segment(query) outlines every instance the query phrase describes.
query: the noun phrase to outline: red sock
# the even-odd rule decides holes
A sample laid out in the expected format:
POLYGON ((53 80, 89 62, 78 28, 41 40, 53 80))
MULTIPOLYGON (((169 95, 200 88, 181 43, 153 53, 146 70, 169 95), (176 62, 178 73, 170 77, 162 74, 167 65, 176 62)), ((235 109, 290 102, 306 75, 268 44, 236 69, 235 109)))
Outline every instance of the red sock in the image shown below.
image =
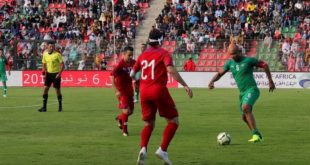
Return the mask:
POLYGON ((128 123, 128 115, 124 113, 122 113, 122 125, 123 131, 124 133, 128 133, 127 127, 128 123))
POLYGON ((173 123, 169 122, 166 127, 164 131, 163 136, 161 147, 161 148, 163 151, 167 151, 168 146, 170 142, 173 138, 176 131, 178 127, 179 126, 175 123, 173 123))
POLYGON ((120 114, 117 116, 119 121, 122 121, 122 114, 120 114))
POLYGON ((153 130, 153 126, 149 125, 145 126, 144 126, 143 130, 141 132, 141 145, 140 143, 141 148, 143 147, 147 147, 149 140, 153 130))

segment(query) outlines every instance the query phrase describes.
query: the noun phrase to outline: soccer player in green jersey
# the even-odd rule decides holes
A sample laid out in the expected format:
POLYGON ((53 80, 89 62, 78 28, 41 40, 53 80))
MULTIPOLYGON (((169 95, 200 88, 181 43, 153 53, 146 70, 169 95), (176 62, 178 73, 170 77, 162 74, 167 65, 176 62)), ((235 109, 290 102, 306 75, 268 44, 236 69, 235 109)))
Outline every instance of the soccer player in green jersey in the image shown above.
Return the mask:
POLYGON ((257 58, 246 57, 241 55, 242 53, 236 44, 231 44, 228 49, 228 53, 232 56, 232 59, 227 61, 224 66, 223 71, 219 71, 212 79, 209 84, 209 89, 214 89, 214 83, 222 77, 226 72, 231 71, 234 78, 237 84, 237 86, 240 92, 239 101, 240 99, 240 109, 242 113, 242 117, 244 121, 250 129, 252 133, 252 137, 248 142, 259 142, 263 140, 262 135, 257 128, 254 116, 252 112, 252 109, 257 99, 259 98, 260 92, 255 81, 253 74, 254 67, 263 68, 268 78, 269 82, 269 92, 272 92, 275 88, 275 87, 268 65, 263 61, 255 59, 257 58))
MULTIPOLYGON (((2 86, 3 92, 3 97, 7 97, 7 88, 6 83, 7 79, 6 72, 6 65, 8 65, 8 61, 4 54, 2 49, 0 49, 0 78, 2 82, 3 88, 2 86)), ((10 76, 10 70, 9 68, 8 73, 10 76)))

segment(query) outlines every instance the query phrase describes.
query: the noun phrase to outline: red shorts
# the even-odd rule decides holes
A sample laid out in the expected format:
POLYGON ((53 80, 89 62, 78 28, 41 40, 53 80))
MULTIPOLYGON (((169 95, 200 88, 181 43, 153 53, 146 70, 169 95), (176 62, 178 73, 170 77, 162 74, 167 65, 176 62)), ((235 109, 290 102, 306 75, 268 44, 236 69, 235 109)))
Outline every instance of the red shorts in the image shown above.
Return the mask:
POLYGON ((129 108, 131 110, 135 109, 134 108, 134 104, 133 95, 129 96, 130 95, 122 95, 118 97, 119 103, 119 109, 125 109, 129 108))
POLYGON ((169 93, 168 89, 165 87, 161 87, 159 88, 148 88, 147 90, 141 91, 141 99, 142 119, 145 121, 155 120, 157 109, 158 111, 160 116, 166 118, 171 119, 178 116, 178 113, 173 100, 169 93))

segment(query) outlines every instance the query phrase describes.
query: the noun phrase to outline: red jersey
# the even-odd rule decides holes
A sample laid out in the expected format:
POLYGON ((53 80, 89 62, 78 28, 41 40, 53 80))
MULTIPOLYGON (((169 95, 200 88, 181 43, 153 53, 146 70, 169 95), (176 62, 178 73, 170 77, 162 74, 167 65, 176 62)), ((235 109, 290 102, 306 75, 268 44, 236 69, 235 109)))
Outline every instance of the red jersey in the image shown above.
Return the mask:
POLYGON ((184 70, 187 71, 195 71, 196 66, 193 60, 190 60, 186 61, 186 62, 183 67, 184 70))
POLYGON ((147 49, 138 57, 136 64, 135 64, 133 69, 135 73, 140 70, 141 70, 140 86, 141 91, 144 89, 154 86, 161 87, 166 87, 167 82, 168 78, 166 66, 173 66, 173 62, 171 57, 169 53, 164 49, 159 47, 157 48, 151 47, 147 49))
POLYGON ((129 91, 129 92, 133 91, 132 79, 130 76, 130 72, 135 63, 135 60, 133 60, 129 63, 126 63, 123 58, 122 61, 121 59, 117 65, 116 65, 111 73, 112 77, 113 75, 115 80, 115 85, 117 89, 121 92, 124 92, 129 91))

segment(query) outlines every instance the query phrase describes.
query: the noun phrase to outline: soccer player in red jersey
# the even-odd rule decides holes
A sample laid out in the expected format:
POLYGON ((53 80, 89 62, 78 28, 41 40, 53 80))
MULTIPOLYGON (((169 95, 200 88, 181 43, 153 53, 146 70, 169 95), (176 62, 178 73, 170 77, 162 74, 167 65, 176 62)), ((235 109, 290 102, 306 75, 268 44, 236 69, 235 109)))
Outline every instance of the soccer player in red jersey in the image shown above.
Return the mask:
POLYGON ((113 87, 115 88, 115 93, 118 98, 119 102, 119 106, 118 106, 122 111, 123 112, 116 117, 116 120, 120 121, 119 122, 119 128, 122 129, 123 135, 124 136, 128 136, 128 116, 129 116, 133 113, 134 107, 133 96, 134 98, 134 92, 133 88, 132 79, 130 76, 130 71, 131 71, 134 64, 135 64, 135 60, 133 60, 133 48, 131 47, 125 47, 124 50, 123 55, 123 59, 119 61, 120 62, 116 65, 111 74, 112 76, 113 87))
POLYGON ((173 64, 171 56, 167 51, 160 47, 160 40, 162 35, 160 31, 156 30, 151 30, 149 37, 149 43, 150 47, 145 50, 138 58, 131 73, 131 76, 134 77, 136 72, 141 71, 140 88, 140 100, 142 112, 142 119, 145 124, 142 130, 141 135, 141 141, 140 145, 141 149, 137 161, 138 165, 145 165, 147 146, 154 127, 155 122, 155 118, 157 110, 158 110, 160 116, 165 118, 167 121, 167 125, 163 133, 162 142, 160 147, 155 153, 157 157, 163 160, 166 165, 172 164, 168 157, 167 149, 169 144, 173 137, 178 127, 178 113, 173 100, 169 93, 168 89, 166 86, 168 78, 168 73, 178 82, 183 85, 189 97, 192 98, 193 94, 191 90, 176 70, 173 64))

